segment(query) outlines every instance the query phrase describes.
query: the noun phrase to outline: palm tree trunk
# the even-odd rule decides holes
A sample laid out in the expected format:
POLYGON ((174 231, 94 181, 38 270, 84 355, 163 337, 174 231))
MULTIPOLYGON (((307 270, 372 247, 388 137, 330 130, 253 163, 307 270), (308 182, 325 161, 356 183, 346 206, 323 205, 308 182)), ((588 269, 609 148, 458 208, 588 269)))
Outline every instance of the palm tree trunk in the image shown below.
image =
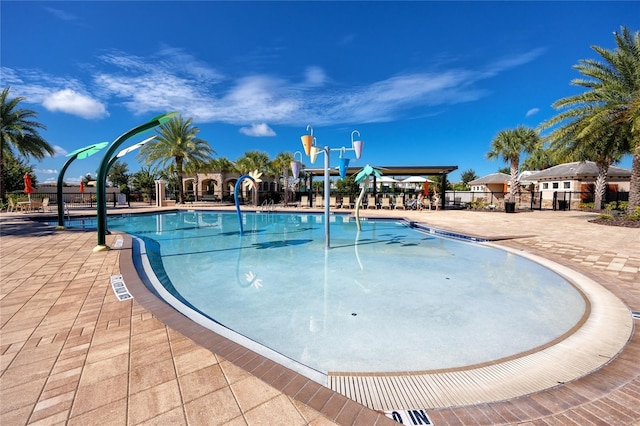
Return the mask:
POLYGON ((176 158, 176 172, 178 179, 178 199, 177 203, 180 204, 184 204, 184 194, 183 171, 183 163, 182 158, 176 158))
POLYGON ((286 167, 284 170, 283 184, 284 182, 284 203, 285 207, 288 203, 289 201, 289 194, 288 175, 288 170, 286 167))
POLYGON ((636 207, 640 207, 640 143, 637 143, 634 151, 635 151, 633 156, 630 183, 629 201, 628 206, 628 213, 631 214, 635 211, 636 207))
POLYGON ((598 211, 602 210, 602 207, 605 196, 605 192, 608 178, 608 169, 609 165, 605 164, 598 163, 598 175, 596 179, 595 185, 594 204, 594 210, 598 211))
POLYGON ((197 202, 198 200, 199 181, 198 173, 196 171, 194 181, 194 201, 197 202))
POLYGON ((1 142, 0 140, 0 202, 5 202, 5 193, 4 170, 4 145, 3 138, 1 142))
POLYGON ((519 189, 519 183, 517 179, 518 175, 519 158, 512 158, 510 165, 510 179, 511 183, 510 190, 510 201, 515 203, 516 195, 519 189))

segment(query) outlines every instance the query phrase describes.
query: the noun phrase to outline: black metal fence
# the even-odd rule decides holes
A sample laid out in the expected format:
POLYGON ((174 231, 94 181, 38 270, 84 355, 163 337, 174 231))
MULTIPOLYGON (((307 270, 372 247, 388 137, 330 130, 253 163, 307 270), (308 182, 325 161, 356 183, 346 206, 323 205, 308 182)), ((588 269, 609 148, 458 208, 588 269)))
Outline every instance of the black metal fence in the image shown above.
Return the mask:
MULTIPOLYGON (((551 207, 555 210, 564 210, 594 208, 595 196, 593 191, 572 192, 554 191, 551 201, 551 207)), ((601 209, 608 205, 612 206, 614 210, 618 210, 622 209, 621 204, 629 201, 629 192, 625 191, 621 191, 607 190, 603 199, 600 208, 601 209)))
MULTIPOLYGON (((65 209, 91 209, 96 207, 96 193, 63 193, 62 201, 65 209)), ((112 207, 125 206, 130 207, 130 202, 129 197, 125 194, 113 192, 107 192, 106 197, 107 206, 114 206, 112 207)), ((41 192, 34 192, 30 197, 32 201, 40 201, 48 197, 49 201, 48 208, 53 211, 57 208, 57 193, 41 192)), ((6 194, 18 201, 25 201, 29 199, 28 195, 22 192, 6 194)))

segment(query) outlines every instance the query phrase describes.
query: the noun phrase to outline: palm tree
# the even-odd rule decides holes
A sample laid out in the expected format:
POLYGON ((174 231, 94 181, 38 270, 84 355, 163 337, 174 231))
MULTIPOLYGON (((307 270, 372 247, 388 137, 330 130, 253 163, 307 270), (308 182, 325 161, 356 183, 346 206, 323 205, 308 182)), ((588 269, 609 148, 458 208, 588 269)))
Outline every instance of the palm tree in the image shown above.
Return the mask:
POLYGON ((166 189, 173 197, 178 198, 176 195, 177 191, 176 188, 181 187, 177 177, 176 168, 175 163, 170 163, 166 168, 160 169, 155 168, 152 170, 157 171, 157 177, 166 182, 166 189))
POLYGON ((26 98, 18 97, 8 100, 10 88, 6 87, 0 95, 0 200, 5 201, 4 169, 5 161, 5 155, 10 155, 15 158, 16 151, 24 157, 32 157, 38 160, 42 160, 47 154, 52 156, 56 153, 53 147, 40 136, 38 130, 47 128, 42 124, 33 120, 36 117, 37 113, 31 110, 25 109, 20 109, 19 104, 26 98))
POLYGON ((550 147, 551 155, 563 162, 582 161, 594 161, 598 169, 598 174, 596 178, 594 196, 594 209, 601 210, 605 199, 608 177, 608 170, 610 166, 620 161, 624 152, 628 151, 629 136, 627 132, 628 126, 607 127, 598 132, 586 133, 582 132, 583 127, 587 125, 587 120, 576 120, 572 123, 568 124, 552 133, 550 137, 553 141, 550 147))
POLYGON ((518 172, 521 153, 532 153, 541 142, 538 133, 534 130, 521 125, 516 128, 500 131, 492 141, 491 146, 491 150, 486 154, 488 159, 492 160, 496 158, 501 157, 510 167, 510 181, 509 200, 514 203, 515 197, 519 189, 518 172))
POLYGON ((159 177, 157 171, 149 167, 144 167, 140 170, 132 174, 132 182, 134 190, 138 190, 146 194, 150 204, 153 197, 153 191, 155 188, 155 180, 159 177))
POLYGON ((253 150, 255 151, 247 151, 243 156, 236 161, 236 167, 241 174, 246 174, 252 171, 257 170, 260 172, 265 173, 268 171, 269 159, 268 154, 259 151, 253 150))
POLYGON ((461 177, 461 181, 463 189, 461 190, 469 190, 469 186, 468 183, 478 178, 478 177, 474 170, 472 169, 467 169, 466 171, 462 172, 461 177))
POLYGON ((185 165, 190 162, 207 162, 215 152, 211 147, 208 142, 196 136, 200 129, 192 124, 192 117, 185 121, 181 115, 170 120, 159 127, 157 137, 143 146, 138 154, 138 158, 151 166, 159 163, 166 167, 170 164, 174 164, 178 182, 178 204, 184 203, 184 189, 182 183, 185 165))
MULTIPOLYGON (((269 159, 268 154, 255 150, 245 152, 244 156, 240 158, 236 161, 236 167, 241 174, 249 174, 250 172, 257 171, 264 174, 268 173, 269 159)), ((259 203, 258 188, 252 193, 252 197, 255 204, 259 203)))
POLYGON ((107 177, 114 187, 120 187, 128 184, 129 179, 128 166, 126 162, 121 162, 120 160, 116 160, 111 166, 107 177))
POLYGON ((225 173, 238 172, 235 165, 232 161, 225 157, 222 157, 210 160, 206 168, 211 171, 225 173))
POLYGON ((279 180, 280 176, 283 176, 284 198, 284 204, 288 203, 289 199, 289 194, 294 190, 289 187, 289 173, 292 161, 294 157, 291 153, 287 152, 280 152, 275 159, 270 162, 269 166, 270 172, 277 181, 279 180))
POLYGON ((548 147, 541 145, 533 150, 530 155, 523 160, 520 166, 522 172, 523 171, 528 170, 532 171, 537 170, 543 170, 558 164, 557 157, 553 151, 548 147))
MULTIPOLYGON (((629 153, 633 155, 629 200, 629 213, 640 204, 640 32, 631 33, 627 28, 621 27, 621 33, 614 33, 617 48, 612 51, 596 46, 591 48, 601 56, 601 60, 581 60, 573 67, 587 78, 574 79, 570 84, 583 87, 588 91, 561 99, 552 104, 556 109, 566 109, 540 126, 544 129, 559 125, 548 138, 569 143, 569 136, 574 136, 579 144, 591 144, 598 137, 608 137, 615 138, 629 135, 627 144, 614 143, 608 147, 613 150, 617 150, 624 146, 623 153, 629 153), (620 126, 625 130, 613 130, 620 126)), ((617 158, 620 152, 610 152, 608 157, 617 158)))

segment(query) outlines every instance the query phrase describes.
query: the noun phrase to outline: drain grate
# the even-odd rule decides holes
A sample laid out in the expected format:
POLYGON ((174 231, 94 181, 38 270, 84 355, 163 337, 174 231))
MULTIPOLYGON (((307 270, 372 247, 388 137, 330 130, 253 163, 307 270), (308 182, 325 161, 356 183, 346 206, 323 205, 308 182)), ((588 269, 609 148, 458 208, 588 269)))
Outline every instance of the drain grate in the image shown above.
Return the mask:
POLYGON ((631 314, 632 318, 636 319, 640 319, 640 311, 631 311, 631 314))
POLYGON ((410 410, 397 410, 385 411, 385 416, 401 424, 414 425, 434 425, 424 409, 412 409, 410 410))

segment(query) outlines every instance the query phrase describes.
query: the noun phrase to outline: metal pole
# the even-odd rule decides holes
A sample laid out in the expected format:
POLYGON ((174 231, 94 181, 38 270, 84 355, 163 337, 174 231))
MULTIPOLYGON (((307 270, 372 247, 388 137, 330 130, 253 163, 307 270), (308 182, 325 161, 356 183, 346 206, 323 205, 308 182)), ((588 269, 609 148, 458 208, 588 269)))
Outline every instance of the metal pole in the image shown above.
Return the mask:
POLYGON ((59 174, 57 184, 57 198, 58 224, 58 228, 64 228, 64 216, 63 195, 64 175, 67 169, 70 165, 77 157, 79 152, 71 157, 65 163, 59 174))
POLYGON ((330 190, 329 169, 330 159, 330 150, 329 146, 325 146, 324 149, 325 156, 324 163, 324 188, 325 226, 325 248, 328 249, 330 248, 330 229, 329 222, 330 208, 329 204, 330 190))

